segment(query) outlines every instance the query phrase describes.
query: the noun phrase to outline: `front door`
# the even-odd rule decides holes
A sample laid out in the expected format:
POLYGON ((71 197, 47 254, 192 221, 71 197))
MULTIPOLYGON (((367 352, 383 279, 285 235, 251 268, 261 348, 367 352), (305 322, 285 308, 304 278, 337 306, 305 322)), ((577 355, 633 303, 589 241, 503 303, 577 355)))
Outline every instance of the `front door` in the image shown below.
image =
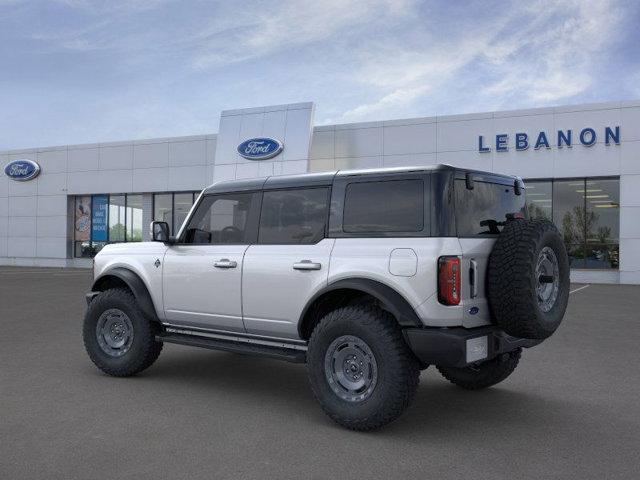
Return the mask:
POLYGON ((207 329, 240 332, 245 331, 242 319, 241 283, 244 254, 252 240, 252 211, 256 193, 238 193, 205 196, 201 199, 182 234, 179 242, 169 248, 164 258, 163 281, 164 306, 166 322, 175 325, 207 329))

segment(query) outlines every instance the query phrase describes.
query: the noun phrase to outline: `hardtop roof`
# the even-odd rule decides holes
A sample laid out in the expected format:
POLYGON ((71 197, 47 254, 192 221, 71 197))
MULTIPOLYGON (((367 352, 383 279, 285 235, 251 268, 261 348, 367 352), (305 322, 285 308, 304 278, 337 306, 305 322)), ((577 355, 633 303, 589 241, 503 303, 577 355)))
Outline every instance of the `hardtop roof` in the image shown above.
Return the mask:
POLYGON ((336 177, 347 177, 352 176, 398 174, 414 172, 443 171, 451 171, 462 174, 471 173, 479 180, 489 177, 502 180, 512 184, 518 177, 490 172, 470 169, 444 164, 434 165, 363 169, 339 170, 316 173, 307 173, 287 175, 280 175, 257 178, 219 181, 204 189, 203 193, 207 194, 248 191, 299 187, 330 186, 336 177))

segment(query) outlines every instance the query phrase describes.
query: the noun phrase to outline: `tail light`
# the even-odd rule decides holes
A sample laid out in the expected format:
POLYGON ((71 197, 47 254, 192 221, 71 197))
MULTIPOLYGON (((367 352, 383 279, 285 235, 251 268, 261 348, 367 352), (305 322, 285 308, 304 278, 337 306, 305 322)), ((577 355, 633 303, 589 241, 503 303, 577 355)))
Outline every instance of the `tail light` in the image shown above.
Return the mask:
POLYGON ((461 278, 460 269, 460 258, 456 256, 444 256, 439 258, 438 263, 438 296, 439 302, 445 305, 458 305, 460 302, 461 278))

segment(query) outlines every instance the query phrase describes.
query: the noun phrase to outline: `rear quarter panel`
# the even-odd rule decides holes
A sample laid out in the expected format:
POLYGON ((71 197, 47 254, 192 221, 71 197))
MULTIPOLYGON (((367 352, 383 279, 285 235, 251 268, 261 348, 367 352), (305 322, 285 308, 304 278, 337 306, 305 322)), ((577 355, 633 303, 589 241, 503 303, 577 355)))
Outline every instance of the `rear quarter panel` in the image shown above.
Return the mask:
POLYGON ((450 237, 436 238, 413 237, 407 238, 337 238, 331 256, 328 283, 350 278, 364 278, 374 280, 393 288, 407 300, 423 323, 430 326, 453 326, 462 325, 463 317, 463 310, 462 306, 450 307, 442 305, 437 300, 437 268, 438 258, 443 255, 462 255, 459 239, 450 237), (406 263, 406 255, 401 268, 397 269, 390 266, 391 254, 395 249, 410 249, 415 252, 416 261, 415 275, 406 263), (403 275, 393 275, 391 270, 403 275))

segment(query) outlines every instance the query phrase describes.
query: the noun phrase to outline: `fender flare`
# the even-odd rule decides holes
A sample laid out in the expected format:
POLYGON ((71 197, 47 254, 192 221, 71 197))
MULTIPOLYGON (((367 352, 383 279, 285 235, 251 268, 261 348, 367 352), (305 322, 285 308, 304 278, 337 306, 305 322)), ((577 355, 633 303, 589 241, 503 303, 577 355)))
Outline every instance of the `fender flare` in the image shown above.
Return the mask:
POLYGON ((398 324, 404 327, 421 327, 423 324, 407 300, 393 288, 378 281, 365 278, 352 278, 337 281, 328 285, 313 296, 306 304, 299 318, 298 325, 299 333, 302 339, 302 333, 301 328, 305 317, 316 300, 327 293, 333 291, 343 289, 356 290, 370 295, 375 298, 381 303, 382 307, 394 316, 397 320, 398 324))
POLYGON ((132 292, 140 308, 145 316, 152 321, 159 321, 153 302, 146 285, 139 275, 133 271, 123 267, 116 267, 105 272, 95 279, 92 286, 92 291, 104 291, 99 284, 109 277, 116 277, 125 283, 132 292))

